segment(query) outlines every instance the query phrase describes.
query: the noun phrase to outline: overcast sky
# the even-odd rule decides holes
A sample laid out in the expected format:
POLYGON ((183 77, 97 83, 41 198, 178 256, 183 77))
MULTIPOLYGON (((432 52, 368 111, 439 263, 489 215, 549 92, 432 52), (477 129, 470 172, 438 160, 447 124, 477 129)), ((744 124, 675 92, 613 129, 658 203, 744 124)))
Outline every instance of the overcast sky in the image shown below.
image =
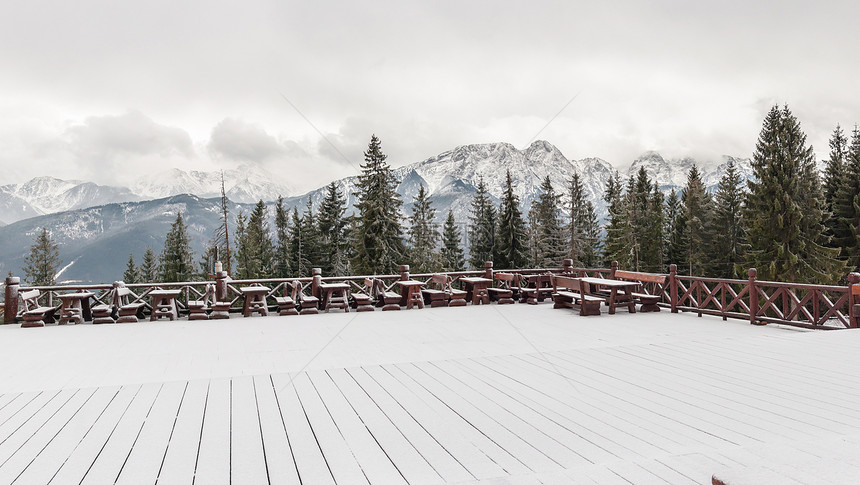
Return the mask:
POLYGON ((827 141, 837 122, 847 129, 860 121, 859 2, 753 1, 489 2, 446 1, 334 2, 254 1, 248 2, 160 0, 143 2, 30 0, 4 3, 0 30, 0 184, 19 182, 40 174, 118 184, 160 168, 214 169, 252 162, 280 173, 300 192, 356 172, 372 132, 379 136, 393 166, 411 163, 463 144, 505 141, 523 149, 535 137, 555 143, 568 158, 600 157, 621 168, 648 149, 670 157, 751 156, 764 114, 774 103, 788 104, 800 120, 820 159, 828 155, 827 141))

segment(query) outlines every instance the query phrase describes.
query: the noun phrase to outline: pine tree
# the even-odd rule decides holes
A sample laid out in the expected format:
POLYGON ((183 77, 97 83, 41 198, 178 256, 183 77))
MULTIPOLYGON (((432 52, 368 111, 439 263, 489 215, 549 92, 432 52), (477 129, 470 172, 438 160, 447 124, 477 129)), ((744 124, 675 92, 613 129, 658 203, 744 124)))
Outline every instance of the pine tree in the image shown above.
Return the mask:
POLYGON ((296 277, 307 276, 311 275, 312 267, 311 263, 307 257, 306 248, 303 232, 307 225, 299 214, 297 207, 294 207, 293 213, 291 218, 292 224, 289 226, 290 240, 289 252, 290 256, 290 266, 292 269, 292 275, 296 277))
POLYGON ((218 257, 222 262, 223 270, 232 275, 232 253, 230 244, 228 220, 229 216, 229 200, 226 195, 223 170, 221 173, 221 190, 220 209, 221 223, 216 230, 215 237, 215 245, 217 248, 218 257))
POLYGON ((546 176, 540 187, 541 192, 529 211, 534 213, 529 217, 536 225, 535 229, 536 261, 537 265, 543 267, 558 267, 567 255, 569 245, 565 229, 562 224, 560 201, 552 185, 550 178, 546 176))
POLYGON ((247 217, 241 208, 236 216, 234 240, 235 256, 233 261, 234 265, 234 270, 236 278, 241 279, 249 278, 249 272, 253 265, 252 258, 252 249, 249 243, 247 227, 247 217))
POLYGON ((384 160, 388 157, 382 152, 380 139, 373 135, 364 156, 366 161, 361 166, 362 172, 358 178, 357 191, 355 195, 358 200, 356 206, 359 216, 353 240, 355 245, 355 256, 353 260, 354 271, 363 274, 387 274, 395 272, 398 266, 404 259, 403 229, 400 223, 400 210, 402 202, 396 191, 397 181, 390 167, 384 160))
POLYGON ((465 260, 461 244, 461 234, 459 229, 455 222, 453 211, 449 209, 449 213, 443 226, 441 255, 443 271, 459 271, 463 269, 465 265, 465 260))
MULTIPOLYGON (((846 159, 849 155, 848 145, 848 141, 838 123, 829 142, 830 150, 830 156, 825 166, 823 184, 823 189, 826 212, 830 214, 834 213, 834 202, 838 189, 841 184, 846 165, 846 159)), ((829 235, 834 235, 838 224, 838 218, 831 217, 826 220, 829 235)))
POLYGON ((499 226, 497 234, 497 259, 493 263, 499 268, 522 268, 528 264, 527 232, 519 205, 519 199, 514 190, 512 177, 509 169, 506 174, 506 181, 499 209, 499 226))
POLYGON ((736 271, 736 266, 743 261, 744 241, 742 210, 742 203, 745 196, 741 177, 733 161, 729 160, 726 171, 719 183, 716 194, 714 212, 710 230, 709 247, 708 253, 710 258, 708 276, 722 278, 734 278, 740 276, 736 271))
POLYGON ((665 208, 664 236, 666 251, 665 261, 667 265, 674 264, 683 272, 684 264, 688 257, 688 251, 684 232, 687 224, 685 214, 681 205, 681 201, 676 191, 672 189, 666 201, 665 208))
POLYGON ((823 223, 824 215, 824 202, 815 165, 812 147, 807 146, 805 136, 798 121, 786 106, 781 110, 775 105, 765 118, 756 146, 752 164, 754 178, 748 182, 748 191, 743 212, 749 245, 747 263, 757 268, 760 279, 814 283, 828 283, 837 281, 844 270, 844 263, 836 259, 838 251, 824 247, 828 242, 823 223))
POLYGON ((264 202, 260 199, 247 219, 240 250, 243 252, 241 272, 237 272, 244 279, 268 278, 274 274, 274 245, 271 239, 267 218, 267 209, 264 202))
POLYGON ((25 258, 25 265, 23 269, 27 283, 32 286, 50 286, 56 283, 55 279, 60 266, 62 263, 59 257, 58 244, 54 242, 45 226, 36 235, 34 242, 31 246, 29 254, 25 258))
POLYGON ((633 259, 634 244, 632 227, 629 218, 628 200, 624 195, 620 174, 616 171, 608 180, 604 195, 608 210, 608 222, 606 228, 606 238, 604 246, 604 264, 608 266, 611 261, 617 261, 622 268, 631 266, 633 259))
POLYGON ((583 228, 583 240, 580 264, 584 267, 589 268, 593 268, 599 266, 602 253, 601 228, 593 205, 591 201, 586 201, 584 213, 584 218, 579 226, 583 228))
POLYGON ((575 265, 584 265, 585 254, 590 251, 589 245, 587 241, 587 235, 589 230, 588 223, 589 214, 583 186, 579 174, 574 171, 568 184, 568 207, 569 226, 568 235, 569 245, 568 258, 573 259, 575 265))
POLYGON ((436 211, 427 195, 424 185, 421 185, 418 193, 413 202, 412 214, 409 218, 410 224, 408 232, 410 240, 410 262, 413 272, 420 273, 435 271, 440 265, 440 256, 435 250, 440 237, 438 226, 434 221, 436 211))
POLYGON ((137 283, 140 281, 140 277, 139 270, 134 260, 133 253, 130 253, 126 268, 123 274, 122 281, 126 283, 137 283))
POLYGON ((292 275, 290 263, 290 259, 289 246, 290 242, 289 229, 289 215, 285 209, 283 197, 279 195, 275 210, 275 232, 276 236, 275 245, 275 261, 274 276, 278 278, 286 278, 292 275))
POLYGON ((311 198, 309 197, 306 202, 306 206, 301 219, 301 233, 302 239, 303 255, 307 260, 309 267, 309 271, 317 267, 322 267, 322 263, 323 255, 320 241, 321 239, 317 224, 317 217, 314 212, 311 198))
POLYGON ((629 179, 626 200, 627 219, 630 228, 631 254, 631 267, 638 271, 644 271, 657 272, 662 271, 663 259, 662 231, 663 227, 663 196, 656 184, 652 183, 644 167, 640 167, 636 177, 629 179))
POLYGON ((327 187, 326 193, 320 205, 318 228, 321 259, 319 263, 324 274, 330 274, 340 276, 348 274, 349 268, 347 256, 347 239, 345 234, 347 222, 344 216, 346 209, 346 201, 344 197, 338 190, 336 185, 333 181, 327 187))
POLYGON ((687 252, 680 270, 692 276, 704 276, 706 265, 710 259, 707 242, 709 234, 708 229, 712 213, 712 200, 706 190, 696 165, 694 164, 689 171, 686 185, 682 191, 681 196, 682 209, 686 225, 682 228, 687 252))
POLYGON ((160 282, 158 270, 158 266, 156 254, 151 247, 147 246, 143 256, 141 264, 138 269, 138 273, 140 282, 155 283, 160 282))
POLYGON ((178 212, 176 219, 172 224, 170 229, 166 237, 163 250, 160 256, 159 263, 161 278, 162 282, 180 282, 189 281, 195 273, 194 268, 193 255, 190 244, 187 228, 182 217, 181 212, 178 212))
POLYGON ((841 257, 846 260, 850 271, 860 271, 860 129, 855 125, 852 136, 851 144, 847 154, 842 175, 833 198, 833 218, 836 222, 834 226, 834 245, 841 250, 841 257))
POLYGON ((476 188, 476 192, 473 198, 470 210, 468 231, 469 237, 469 261, 472 268, 482 269, 485 261, 493 261, 496 251, 496 212, 485 183, 480 177, 476 188))

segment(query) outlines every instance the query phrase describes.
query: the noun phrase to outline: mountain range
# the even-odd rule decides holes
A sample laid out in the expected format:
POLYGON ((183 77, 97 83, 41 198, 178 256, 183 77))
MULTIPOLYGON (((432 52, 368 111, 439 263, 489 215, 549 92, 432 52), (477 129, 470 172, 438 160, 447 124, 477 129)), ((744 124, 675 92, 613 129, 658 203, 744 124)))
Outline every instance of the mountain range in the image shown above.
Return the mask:
MULTIPOLYGON (((188 226, 193 249, 199 255, 219 224, 221 172, 188 172, 175 169, 157 175, 130 188, 102 186, 93 183, 41 177, 23 184, 0 186, 0 219, 9 224, 0 228, 0 271, 18 274, 35 236, 41 227, 47 227, 60 246, 60 256, 64 263, 58 281, 109 282, 120 278, 131 252, 139 263, 146 246, 160 252, 166 234, 177 213, 182 212, 188 226)), ((615 169, 607 162, 596 157, 570 161, 556 147, 545 141, 536 141, 522 151, 505 142, 461 146, 424 160, 394 169, 405 215, 411 214, 411 204, 421 185, 426 188, 440 223, 451 209, 461 227, 467 223, 469 208, 479 180, 483 179, 495 204, 501 196, 506 171, 510 170, 524 214, 539 195, 541 182, 548 175, 558 193, 566 193, 566 185, 573 172, 579 173, 587 196, 594 204, 600 218, 607 214, 602 196, 607 181, 615 169)), ((289 189, 255 167, 246 167, 224 172, 225 185, 234 217, 239 211, 250 212, 253 201, 268 200, 270 224, 273 228, 273 201, 284 194, 286 207, 303 210, 309 197, 316 208, 326 192, 325 186, 298 196, 289 196, 289 189)), ((663 190, 680 189, 686 182, 687 172, 694 163, 698 165, 706 185, 713 190, 731 158, 746 179, 750 176, 749 160, 725 156, 715 161, 697 161, 689 158, 665 159, 656 152, 647 152, 633 162, 621 177, 634 175, 642 166, 663 190)), ((333 182, 348 201, 348 213, 352 212, 358 176, 340 179, 333 182)))

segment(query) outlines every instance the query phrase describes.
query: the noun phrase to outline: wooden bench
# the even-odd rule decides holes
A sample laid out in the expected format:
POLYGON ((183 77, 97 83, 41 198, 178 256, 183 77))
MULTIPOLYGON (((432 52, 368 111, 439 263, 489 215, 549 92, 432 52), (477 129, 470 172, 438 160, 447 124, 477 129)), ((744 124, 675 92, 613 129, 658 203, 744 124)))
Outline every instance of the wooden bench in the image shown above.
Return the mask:
POLYGON ((421 290, 425 305, 428 305, 432 308, 437 307, 448 306, 451 299, 451 295, 449 288, 451 279, 450 276, 442 274, 433 274, 427 283, 427 286, 421 290))
POLYGON ((92 324, 98 324, 115 323, 117 316, 117 309, 114 305, 114 294, 117 282, 114 287, 106 293, 103 296, 108 303, 99 303, 91 308, 92 316, 92 324))
POLYGON ((187 318, 191 321, 204 320, 208 320, 209 316, 206 311, 210 302, 214 300, 215 292, 215 288, 213 284, 210 283, 206 285, 202 299, 198 300, 192 300, 188 301, 189 317, 187 318))
POLYGON ((369 278, 364 278, 364 286, 357 292, 352 292, 351 295, 354 307, 358 313, 359 312, 374 311, 373 302, 373 280, 369 278))
POLYGON ((399 293, 386 290, 383 280, 378 279, 374 279, 374 284, 375 290, 374 295, 377 301, 376 306, 382 306, 382 311, 401 310, 400 303, 402 297, 399 293))
POLYGON ((551 298, 554 291, 552 285, 552 274, 547 273, 538 275, 521 276, 520 291, 520 302, 535 305, 543 301, 547 298, 551 298))
POLYGON ((37 302, 42 293, 37 289, 25 291, 19 293, 22 302, 23 310, 22 316, 23 322, 20 328, 44 327, 46 322, 51 324, 55 321, 53 316, 60 307, 42 306, 37 302))
MULTIPOLYGON (((615 279, 640 282, 644 285, 649 283, 657 285, 661 292, 665 285, 668 277, 664 275, 618 270, 611 276, 615 279)), ((630 293, 636 302, 640 303, 640 312, 659 312, 661 308, 657 305, 663 297, 659 294, 651 294, 643 291, 630 293)))
POLYGON ((496 301, 500 304, 514 304, 514 298, 519 296, 519 275, 508 273, 498 272, 500 273, 494 273, 493 278, 496 286, 487 288, 488 293, 491 301, 496 301))
POLYGON ((298 304, 300 309, 299 313, 302 315, 311 314, 318 314, 319 299, 316 296, 304 294, 304 290, 305 286, 299 281, 295 281, 294 285, 293 298, 298 304))
POLYGON ((296 282, 285 282, 282 296, 274 297, 275 302, 278 306, 280 316, 294 315, 298 315, 296 299, 297 298, 296 291, 296 282))
POLYGON ((600 315, 600 305, 604 300, 604 298, 588 294, 583 283, 580 279, 567 276, 552 275, 553 291, 552 297, 554 302, 553 308, 567 308, 578 309, 581 316, 600 315))
POLYGON ((143 311, 145 304, 144 302, 130 302, 130 298, 135 296, 133 292, 126 286, 122 285, 117 287, 114 291, 113 301, 118 313, 117 323, 134 323, 139 321, 139 319, 144 318, 143 311))

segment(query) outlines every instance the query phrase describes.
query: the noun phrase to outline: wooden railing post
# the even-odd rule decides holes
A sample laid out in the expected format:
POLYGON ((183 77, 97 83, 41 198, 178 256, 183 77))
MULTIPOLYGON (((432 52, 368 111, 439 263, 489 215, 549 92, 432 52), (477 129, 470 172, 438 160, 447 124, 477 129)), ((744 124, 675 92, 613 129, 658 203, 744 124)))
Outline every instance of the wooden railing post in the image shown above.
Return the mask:
POLYGON ((748 271, 748 286, 749 302, 750 324, 757 324, 756 319, 759 307, 759 296, 755 284, 757 274, 757 270, 751 267, 748 271))
POLYGON ((610 280, 615 278, 615 274, 618 268, 618 262, 616 261, 612 261, 610 267, 610 272, 609 276, 610 280))
POLYGON ((849 328, 860 328, 860 273, 849 273, 848 280, 849 283, 848 294, 849 328))
POLYGON ((399 266, 400 274, 400 281, 406 281, 410 280, 410 272, 409 274, 410 267, 407 263, 406 265, 401 265, 399 266))
POLYGON ((8 324, 15 323, 18 310, 18 306, 20 278, 18 277, 10 276, 5 279, 5 300, 4 323, 8 324))
POLYGON ((215 297, 216 301, 224 302, 225 301, 231 301, 228 294, 227 281, 229 274, 225 271, 220 271, 215 273, 215 286, 216 290, 215 297))
POLYGON ((573 272, 573 259, 563 259, 562 265, 563 267, 562 273, 565 274, 572 274, 573 272))
POLYGON ((486 261, 484 264, 484 270, 485 272, 484 277, 489 279, 493 279, 493 262, 491 261, 486 261))
POLYGON ((316 297, 322 301, 321 292, 319 285, 322 283, 322 279, 321 268, 312 268, 312 286, 311 290, 312 296, 316 297))
POLYGON ((679 302, 678 301, 678 291, 677 268, 677 264, 670 264, 669 271, 669 277, 670 299, 671 313, 677 313, 678 311, 677 307, 679 302))

